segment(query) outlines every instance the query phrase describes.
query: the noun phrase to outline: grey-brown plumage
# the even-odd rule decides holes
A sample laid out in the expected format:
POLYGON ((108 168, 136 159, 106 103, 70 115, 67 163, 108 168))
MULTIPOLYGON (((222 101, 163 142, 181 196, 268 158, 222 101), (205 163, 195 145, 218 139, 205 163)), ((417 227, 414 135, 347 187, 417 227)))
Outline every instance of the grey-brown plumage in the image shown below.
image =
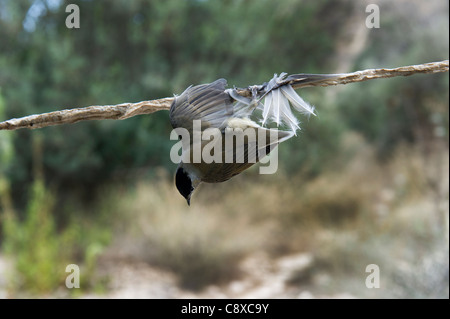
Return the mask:
POLYGON ((209 84, 205 84, 188 87, 180 96, 176 96, 174 101, 171 106, 170 111, 170 120, 173 128, 183 127, 192 133, 193 125, 194 120, 202 120, 202 130, 211 127, 221 128, 224 122, 233 115, 233 99, 224 91, 228 81, 224 79, 219 79, 209 84))
MULTIPOLYGON (((213 183, 225 181, 240 173, 253 165, 272 150, 282 141, 291 137, 294 133, 263 128, 248 118, 255 107, 243 105, 234 100, 226 91, 227 82, 223 78, 211 83, 190 87, 180 95, 176 97, 170 108, 170 120, 173 128, 182 128, 187 129, 191 137, 189 154, 182 154, 183 159, 179 164, 175 178, 176 185, 181 194, 186 198, 189 204, 193 190, 202 182, 213 183), (219 148, 221 161, 217 162, 207 163, 202 158, 200 163, 193 163, 193 153, 192 137, 196 128, 193 124, 193 120, 202 120, 199 129, 203 132, 210 127, 220 131, 222 144, 219 148), (229 155, 233 162, 225 162, 226 158, 225 135, 233 131, 238 135, 243 133, 246 129, 253 129, 255 133, 255 138, 248 136, 243 136, 244 143, 234 147, 229 155), (265 138, 261 138, 260 134, 264 134, 265 138)), ((201 141, 201 150, 211 141, 201 141)))

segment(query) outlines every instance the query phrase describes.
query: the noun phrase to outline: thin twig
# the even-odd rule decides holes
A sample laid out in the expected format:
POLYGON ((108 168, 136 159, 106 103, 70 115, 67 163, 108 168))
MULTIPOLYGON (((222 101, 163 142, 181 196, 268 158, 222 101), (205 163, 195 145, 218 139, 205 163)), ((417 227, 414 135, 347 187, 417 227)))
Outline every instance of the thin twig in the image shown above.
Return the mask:
MULTIPOLYGON (((93 106, 82 108, 69 109, 47 113, 33 115, 15 119, 11 119, 0 123, 0 130, 13 130, 23 128, 28 128, 32 129, 55 125, 73 123, 86 120, 117 119, 124 119, 135 116, 145 114, 149 114, 161 110, 168 110, 174 98, 164 98, 162 99, 145 101, 134 103, 125 103, 117 105, 93 106)), ((285 82, 291 84, 296 89, 311 86, 328 86, 358 82, 381 78, 387 78, 399 76, 407 76, 420 73, 437 73, 449 71, 449 60, 436 62, 400 67, 392 69, 370 69, 351 73, 337 74, 331 78, 320 81, 304 83, 299 78, 285 82)), ((237 89, 238 94, 246 97, 251 96, 251 89, 237 89)))
MULTIPOLYGON (((427 63, 423 64, 400 67, 392 69, 369 69, 362 71, 357 71, 352 73, 342 74, 339 78, 313 83, 309 86, 326 86, 342 84, 365 81, 380 78, 387 78, 401 76, 408 76, 420 73, 434 73, 449 72, 449 60, 444 61, 427 63)), ((297 85, 293 84, 293 88, 299 88, 308 86, 309 85, 297 85)))
POLYGON ((23 128, 35 129, 55 125, 68 124, 88 120, 117 119, 124 119, 135 116, 145 114, 149 114, 161 110, 168 110, 174 98, 164 98, 162 99, 145 101, 134 103, 126 103, 115 105, 93 106, 56 111, 52 112, 27 116, 20 118, 8 120, 0 123, 0 130, 13 130, 23 128))

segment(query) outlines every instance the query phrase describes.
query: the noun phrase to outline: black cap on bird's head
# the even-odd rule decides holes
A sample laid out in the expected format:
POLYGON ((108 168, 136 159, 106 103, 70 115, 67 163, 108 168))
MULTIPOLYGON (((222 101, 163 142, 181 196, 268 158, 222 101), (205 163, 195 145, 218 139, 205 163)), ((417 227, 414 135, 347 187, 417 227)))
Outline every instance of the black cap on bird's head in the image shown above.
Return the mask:
POLYGON ((186 171, 181 167, 179 167, 176 172, 175 178, 176 186, 181 195, 187 200, 188 205, 190 205, 190 201, 191 195, 194 189, 191 178, 190 177, 186 171))

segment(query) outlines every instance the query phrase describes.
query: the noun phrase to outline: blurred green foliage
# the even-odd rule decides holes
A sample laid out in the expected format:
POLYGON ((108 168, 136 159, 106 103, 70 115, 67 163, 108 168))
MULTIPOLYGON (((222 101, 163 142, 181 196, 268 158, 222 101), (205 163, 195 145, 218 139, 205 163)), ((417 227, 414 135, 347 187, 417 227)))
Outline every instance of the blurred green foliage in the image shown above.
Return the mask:
MULTIPOLYGON (((432 76, 418 75, 406 78, 385 79, 363 83, 348 88, 337 100, 340 110, 340 116, 348 128, 362 133, 370 142, 374 143, 382 157, 390 154, 400 142, 415 143, 426 143, 435 138, 443 138, 448 142, 449 135, 448 128, 449 75, 445 73, 432 76)), ((406 6, 395 15, 382 14, 382 28, 373 30, 364 49, 355 62, 355 69, 365 69, 381 67, 394 67, 448 59, 449 50, 448 33, 448 26, 441 25, 437 22, 439 31, 414 25, 413 21, 420 21, 418 14, 406 6)))
POLYGON ((24 285, 33 292, 48 292, 63 281, 65 268, 68 263, 62 256, 67 250, 60 246, 59 238, 56 235, 56 231, 54 221, 51 214, 53 209, 54 201, 51 194, 46 189, 41 180, 37 180, 33 185, 32 193, 27 210, 26 219, 22 224, 18 222, 15 215, 10 215, 6 218, 3 226, 4 236, 3 247, 6 253, 13 254, 16 258, 16 269, 20 276, 20 282, 18 286, 24 285))
MULTIPOLYGON (((92 288, 94 282, 96 259, 103 248, 110 240, 110 234, 104 227, 100 228, 92 226, 84 228, 79 225, 80 220, 73 220, 63 232, 58 231, 55 222, 54 194, 44 186, 43 180, 37 179, 32 186, 32 193, 28 203, 25 219, 21 222, 14 211, 3 210, 2 219, 2 229, 3 235, 2 248, 5 253, 15 257, 15 272, 10 287, 12 294, 22 289, 35 293, 49 293, 64 285, 65 279, 69 274, 65 272, 67 264, 80 263, 82 271, 80 289, 92 288)), ((8 196, 7 189, 4 184, 0 188, 0 194, 3 199, 8 196)), ((80 293, 75 289, 73 293, 80 293)))
MULTIPOLYGON (((0 176, 4 174, 6 166, 12 161, 13 155, 12 132, 4 132, 0 137, 0 176)), ((0 89, 0 118, 4 118, 5 110, 5 102, 2 96, 1 86, 0 89)))
MULTIPOLYGON (((110 232, 103 222, 100 228, 90 221, 89 225, 83 225, 83 219, 73 214, 70 222, 63 230, 59 230, 56 224, 57 209, 55 205, 55 192, 46 187, 43 180, 41 162, 42 140, 40 135, 35 135, 33 141, 34 180, 31 186, 30 196, 28 200, 24 218, 20 217, 11 205, 9 185, 8 181, 0 173, 0 214, 2 238, 1 247, 6 254, 14 257, 16 268, 10 284, 10 289, 13 294, 22 289, 38 294, 49 293, 64 285, 66 275, 66 266, 73 263, 82 264, 83 273, 80 288, 91 288, 95 283, 94 279, 96 260, 103 247, 110 242, 110 232)), ((74 294, 79 293, 75 288, 74 294)))

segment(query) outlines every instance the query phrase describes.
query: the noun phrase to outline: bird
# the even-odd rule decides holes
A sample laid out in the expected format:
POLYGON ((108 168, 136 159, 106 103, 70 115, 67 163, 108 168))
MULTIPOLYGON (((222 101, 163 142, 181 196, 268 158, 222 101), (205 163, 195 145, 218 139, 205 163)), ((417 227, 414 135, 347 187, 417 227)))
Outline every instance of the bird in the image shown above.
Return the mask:
POLYGON ((314 108, 302 99, 288 83, 292 79, 308 81, 317 81, 323 79, 320 75, 304 74, 292 75, 286 78, 286 73, 281 73, 279 77, 276 73, 270 81, 261 85, 250 86, 251 98, 240 96, 236 88, 227 90, 227 81, 222 78, 210 83, 188 87, 181 95, 175 96, 169 111, 170 122, 174 130, 184 130, 189 137, 187 141, 183 141, 184 137, 180 133, 179 138, 183 143, 181 158, 175 174, 175 184, 179 192, 190 206, 192 194, 201 183, 217 183, 224 182, 246 170, 271 152, 281 143, 293 137, 300 128, 299 122, 292 112, 290 106, 304 114, 315 115, 314 108), (278 126, 284 125, 287 129, 276 129, 266 127, 269 122, 274 122, 278 126), (231 134, 236 141, 231 148, 224 142, 231 134), (256 110, 260 110, 259 125, 252 117, 256 110), (206 132, 210 132, 209 136, 217 137, 213 142, 209 139, 200 138, 206 132), (214 158, 213 162, 205 159, 205 153, 214 158))

